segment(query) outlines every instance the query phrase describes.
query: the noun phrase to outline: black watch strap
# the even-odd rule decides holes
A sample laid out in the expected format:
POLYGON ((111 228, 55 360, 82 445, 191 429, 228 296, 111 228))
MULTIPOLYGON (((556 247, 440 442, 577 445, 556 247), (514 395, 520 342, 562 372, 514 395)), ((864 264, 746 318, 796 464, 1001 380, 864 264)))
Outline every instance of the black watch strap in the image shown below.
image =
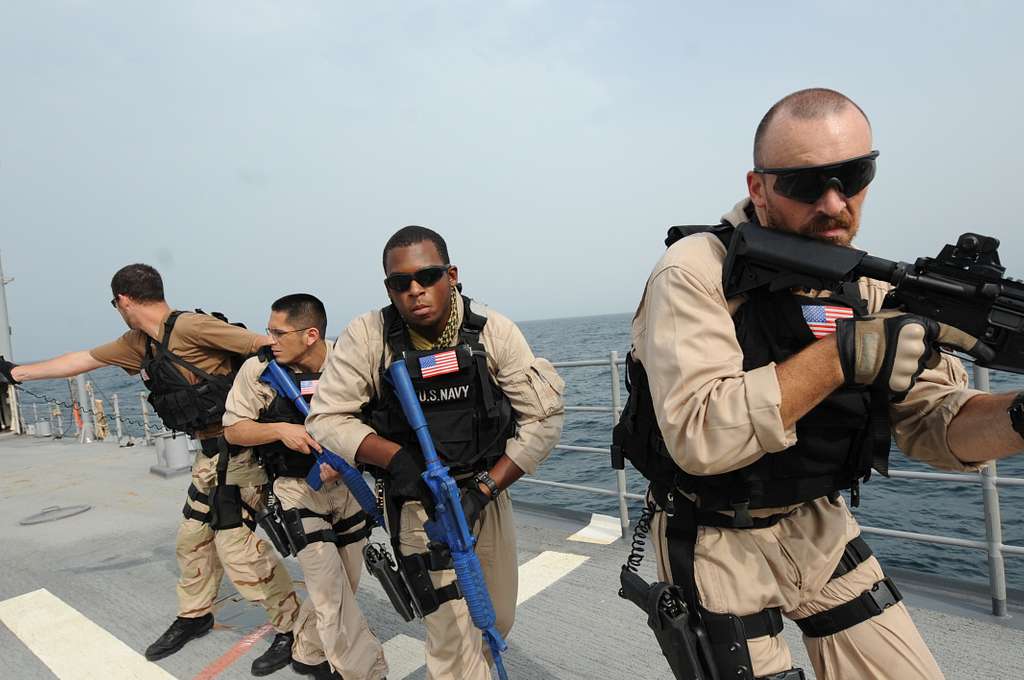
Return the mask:
POLYGON ((487 471, 478 472, 474 477, 474 481, 487 487, 488 487, 492 499, 496 498, 500 491, 498 488, 497 484, 487 471))
POLYGON ((1016 397, 1008 409, 1008 413, 1010 418, 1013 429, 1024 439, 1024 392, 1020 392, 1016 397))

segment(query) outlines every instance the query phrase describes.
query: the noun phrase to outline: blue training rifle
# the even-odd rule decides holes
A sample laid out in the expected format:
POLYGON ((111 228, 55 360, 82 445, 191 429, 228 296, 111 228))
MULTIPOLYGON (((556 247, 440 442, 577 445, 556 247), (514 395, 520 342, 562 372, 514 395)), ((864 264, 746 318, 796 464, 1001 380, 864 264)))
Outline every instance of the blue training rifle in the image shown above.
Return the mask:
MULTIPOLYGON (((321 453, 311 449, 318 463, 312 467, 306 477, 307 484, 314 490, 319 490, 323 483, 320 477, 319 464, 326 463, 336 470, 365 513, 379 526, 384 526, 383 517, 378 509, 375 496, 360 472, 335 453, 324 447, 321 453)), ((309 408, 293 381, 282 367, 272 358, 259 380, 267 384, 279 394, 289 399, 303 416, 308 416, 309 408)))
POLYGON ((459 587, 465 599, 474 624, 481 631, 490 648, 496 669, 501 680, 509 680, 500 655, 508 647, 495 625, 496 617, 474 546, 476 541, 467 523, 461 504, 461 494, 447 467, 443 466, 438 456, 404 359, 400 357, 388 368, 388 373, 408 423, 415 432, 427 466, 422 476, 432 495, 435 506, 435 519, 425 522, 425 529, 430 540, 447 545, 453 560, 459 587))

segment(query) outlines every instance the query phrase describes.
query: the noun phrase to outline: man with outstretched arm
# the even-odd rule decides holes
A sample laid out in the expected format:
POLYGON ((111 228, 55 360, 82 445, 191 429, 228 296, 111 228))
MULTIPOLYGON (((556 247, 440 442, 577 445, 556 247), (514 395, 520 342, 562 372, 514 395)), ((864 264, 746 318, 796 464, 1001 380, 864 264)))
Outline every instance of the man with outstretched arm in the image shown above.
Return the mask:
POLYGON ((237 361, 274 341, 209 314, 175 311, 165 301, 162 279, 154 267, 136 263, 122 268, 111 278, 112 305, 131 329, 116 340, 90 350, 69 353, 46 361, 23 365, 3 364, 1 372, 12 382, 68 377, 109 365, 121 366, 128 374, 140 374, 150 393, 149 400, 166 426, 198 438, 201 450, 192 469, 192 478, 175 544, 180 574, 177 589, 179 612, 174 622, 146 651, 146 658, 154 662, 178 651, 190 640, 206 634, 213 626, 213 608, 224 571, 243 597, 263 605, 277 633, 271 647, 251 664, 253 673, 261 676, 286 665, 290 659, 291 633, 300 605, 289 574, 272 549, 253 532, 266 475, 248 453, 227 445, 221 434, 224 405, 237 361))
POLYGON ((518 574, 514 518, 507 488, 525 473, 533 473, 558 442, 564 418, 562 395, 564 384, 549 362, 535 357, 518 327, 510 320, 459 294, 458 269, 450 263, 446 242, 433 230, 412 225, 395 232, 383 249, 386 290, 392 304, 354 319, 338 339, 312 402, 306 425, 315 439, 353 463, 365 464, 383 481, 388 529, 402 569, 411 581, 425 585, 427 677, 433 680, 485 680, 490 674, 481 634, 472 624, 466 604, 455 587, 450 554, 440 548, 429 549, 424 524, 432 510, 430 494, 421 476, 425 461, 394 392, 383 376, 391 362, 405 357, 440 457, 462 488, 464 514, 478 539, 476 550, 496 614, 496 626, 503 636, 511 628, 515 613, 518 574))
POLYGON ((287 396, 278 393, 261 379, 270 357, 289 372, 300 393, 308 401, 314 395, 328 356, 326 309, 321 301, 308 293, 287 295, 273 302, 267 329, 274 343, 258 357, 249 358, 242 366, 229 393, 224 417, 225 437, 232 444, 252 448, 271 480, 273 494, 283 510, 300 514, 301 531, 285 523, 285 530, 291 532, 309 596, 300 612, 292 654, 292 669, 320 680, 382 680, 388 671, 381 644, 371 631, 354 595, 363 569, 362 549, 370 530, 366 515, 346 486, 330 473, 320 490, 311 489, 305 478, 317 461, 311 452, 322 448, 305 430, 304 417, 287 396))

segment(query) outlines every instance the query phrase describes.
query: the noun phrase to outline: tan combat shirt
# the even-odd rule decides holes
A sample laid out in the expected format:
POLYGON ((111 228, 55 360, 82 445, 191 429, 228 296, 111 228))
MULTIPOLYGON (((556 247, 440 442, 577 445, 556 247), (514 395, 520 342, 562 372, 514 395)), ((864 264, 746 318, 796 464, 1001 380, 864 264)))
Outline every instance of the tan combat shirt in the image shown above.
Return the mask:
MULTIPOLYGON (((647 370, 658 423, 672 457, 680 467, 691 474, 708 475, 724 473, 750 465, 766 454, 782 451, 796 442, 795 428, 784 429, 780 414, 781 394, 774 363, 748 371, 742 370, 743 357, 731 317, 743 300, 725 300, 722 279, 725 248, 713 234, 698 234, 679 240, 668 249, 652 271, 632 323, 632 338, 635 355, 647 370)), ((977 470, 979 465, 962 463, 952 452, 945 437, 949 423, 968 400, 980 392, 968 389, 967 375, 959 359, 943 354, 938 367, 923 372, 905 400, 891 407, 890 416, 896 443, 907 455, 941 469, 960 471, 977 470)), ((890 284, 862 278, 858 284, 871 312, 879 310, 890 284)), ((734 225, 750 220, 745 212, 750 201, 744 200, 722 219, 734 225)))
MULTIPOLYGON (((254 353, 262 336, 205 314, 183 312, 176 321, 167 348, 181 358, 208 373, 215 375, 225 375, 231 372, 231 360, 235 354, 245 355, 254 353)), ((98 361, 120 367, 130 374, 140 373, 145 354, 147 335, 140 330, 130 330, 117 339, 90 350, 91 356, 98 361)), ((213 426, 196 434, 197 438, 206 438, 219 435, 223 429, 219 426, 213 426)), ((200 379, 184 367, 176 366, 179 372, 192 384, 196 384, 200 379)), ((153 342, 158 342, 163 339, 164 317, 161 321, 160 337, 153 342)))
MULTIPOLYGON (((473 303, 473 311, 488 318, 479 340, 487 350, 487 364, 491 377, 508 398, 516 415, 518 430, 514 439, 508 441, 505 454, 520 468, 531 475, 559 441, 564 420, 563 381, 548 360, 535 357, 518 327, 508 318, 473 303)), ((355 318, 338 339, 329 357, 317 391, 313 398, 306 426, 314 438, 352 463, 358 446, 374 430, 360 420, 361 409, 381 390, 380 369, 382 357, 390 365, 391 353, 386 347, 381 311, 377 310, 355 318)), ((462 314, 463 303, 460 296, 457 300, 457 314, 462 314)))
MULTIPOLYGON (((227 397, 226 410, 222 424, 227 427, 243 420, 257 421, 262 411, 271 404, 277 393, 266 383, 259 379, 268 365, 256 357, 250 357, 242 366, 227 397)), ((324 371, 327 365, 329 350, 319 371, 324 371)), ((282 365, 287 370, 299 372, 295 367, 282 365)))

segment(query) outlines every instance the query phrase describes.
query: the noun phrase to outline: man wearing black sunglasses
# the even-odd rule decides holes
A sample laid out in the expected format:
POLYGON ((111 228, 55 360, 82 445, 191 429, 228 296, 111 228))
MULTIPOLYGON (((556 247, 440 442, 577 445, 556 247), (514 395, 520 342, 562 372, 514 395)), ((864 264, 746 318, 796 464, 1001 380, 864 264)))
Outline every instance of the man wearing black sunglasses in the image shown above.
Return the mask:
POLYGON ((865 279, 832 292, 756 290, 740 298, 726 299, 721 281, 732 228, 746 221, 847 246, 855 238, 877 158, 867 117, 853 101, 833 90, 811 89, 790 94, 770 109, 758 126, 754 142, 754 167, 746 176, 748 195, 714 227, 672 228, 668 249, 651 274, 632 326, 633 345, 627 367, 634 393, 615 437, 629 458, 650 480, 660 577, 677 584, 707 631, 719 677, 801 679, 780 633, 783 615, 800 625, 818 679, 854 678, 931 679, 943 677, 901 601, 899 590, 882 571, 839 492, 848 490, 853 505, 879 451, 888 456, 890 433, 907 455, 945 470, 976 471, 986 455, 1000 459, 1024 448, 1011 416, 1015 395, 986 395, 967 388, 967 376, 959 360, 936 352, 936 341, 959 331, 910 314, 879 313, 888 284, 865 279))
POLYGON ((430 229, 411 225, 396 232, 384 247, 385 287, 392 305, 356 318, 335 342, 305 425, 317 440, 354 463, 366 464, 383 483, 388 531, 405 576, 417 586, 427 629, 427 677, 433 680, 485 680, 490 674, 479 630, 471 623, 468 609, 457 588, 449 554, 440 546, 428 545, 423 526, 433 506, 422 478, 424 459, 384 373, 392 361, 405 359, 440 456, 463 490, 463 510, 478 539, 477 550, 496 613, 496 626, 504 636, 512 626, 517 598, 517 570, 515 526, 507 487, 525 473, 533 473, 558 442, 563 422, 562 381, 549 362, 535 357, 518 327, 510 320, 460 295, 457 267, 450 264, 445 239, 430 229))

